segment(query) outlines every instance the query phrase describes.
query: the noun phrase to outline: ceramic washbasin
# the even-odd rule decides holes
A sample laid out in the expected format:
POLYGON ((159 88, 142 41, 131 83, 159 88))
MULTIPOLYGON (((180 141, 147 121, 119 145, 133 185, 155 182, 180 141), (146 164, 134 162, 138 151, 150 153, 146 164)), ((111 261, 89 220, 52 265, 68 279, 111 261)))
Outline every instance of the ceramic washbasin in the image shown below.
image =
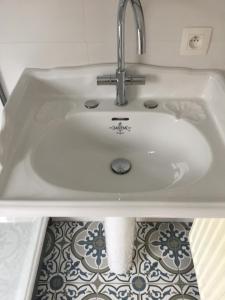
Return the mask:
POLYGON ((223 158, 225 154, 225 81, 223 73, 210 71, 196 71, 184 69, 161 68, 144 65, 129 65, 127 70, 134 74, 142 74, 146 76, 146 86, 127 87, 128 105, 121 108, 115 105, 115 87, 96 86, 96 77, 101 74, 112 74, 116 65, 98 65, 93 66, 70 68, 62 68, 47 70, 29 69, 24 72, 4 110, 0 140, 1 151, 0 198, 0 211, 5 214, 31 213, 36 215, 67 216, 85 215, 94 216, 133 216, 164 217, 225 216, 225 162, 223 158), (122 176, 114 173, 111 168, 111 162, 119 158, 124 158, 131 163, 131 170, 122 176), (85 102, 93 99, 97 100, 100 105, 94 109, 86 109, 85 102), (158 102, 158 108, 148 109, 143 105, 148 99, 158 102))
POLYGON ((103 112, 100 106, 98 111, 78 113, 69 116, 54 124, 50 124, 31 154, 31 164, 34 172, 45 181, 57 186, 73 190, 103 193, 130 193, 145 192, 193 184, 207 173, 212 159, 211 150, 204 136, 190 123, 184 120, 178 120, 167 113, 139 112, 103 112), (124 175, 116 174, 111 170, 110 164, 114 159, 123 157, 129 160, 132 166, 130 172, 124 175), (117 121, 121 118, 128 121, 117 121))

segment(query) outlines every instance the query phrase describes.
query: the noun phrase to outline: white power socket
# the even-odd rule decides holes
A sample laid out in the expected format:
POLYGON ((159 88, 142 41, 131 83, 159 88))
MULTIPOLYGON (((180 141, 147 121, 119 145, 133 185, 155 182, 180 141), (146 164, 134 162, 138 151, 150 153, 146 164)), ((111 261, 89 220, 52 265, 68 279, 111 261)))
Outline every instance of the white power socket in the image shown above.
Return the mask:
POLYGON ((181 45, 180 51, 180 55, 206 55, 208 51, 211 39, 212 32, 212 28, 210 27, 191 27, 187 28, 184 28, 183 31, 181 45))

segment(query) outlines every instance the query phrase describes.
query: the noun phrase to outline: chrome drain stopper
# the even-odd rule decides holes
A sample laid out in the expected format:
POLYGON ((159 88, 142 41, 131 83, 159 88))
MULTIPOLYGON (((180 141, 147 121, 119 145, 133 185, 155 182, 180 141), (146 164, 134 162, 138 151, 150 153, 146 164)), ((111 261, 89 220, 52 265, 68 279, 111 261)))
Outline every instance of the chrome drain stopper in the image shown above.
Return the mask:
POLYGON ((145 108, 149 109, 153 109, 157 108, 159 104, 155 101, 153 100, 148 100, 144 102, 144 104, 145 108))
POLYGON ((120 158, 113 160, 111 164, 111 168, 113 172, 119 175, 123 175, 129 172, 131 168, 131 162, 129 160, 121 158, 120 158))

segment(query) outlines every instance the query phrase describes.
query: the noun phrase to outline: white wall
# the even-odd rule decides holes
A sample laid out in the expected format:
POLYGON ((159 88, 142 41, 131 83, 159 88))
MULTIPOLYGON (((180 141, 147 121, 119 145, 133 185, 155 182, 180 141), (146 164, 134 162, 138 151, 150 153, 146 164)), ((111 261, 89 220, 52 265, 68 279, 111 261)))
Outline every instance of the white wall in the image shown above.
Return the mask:
MULTIPOLYGON (((106 62, 116 62, 116 16, 118 0, 0 0, 0 75, 8 93, 11 92, 22 70, 27 67, 38 67, 42 68, 60 66, 67 66, 106 62)), ((147 30, 147 54, 141 58, 136 56, 134 21, 130 9, 128 10, 127 23, 127 62, 142 62, 159 65, 174 66, 183 66, 201 68, 216 68, 225 69, 225 0, 141 0, 143 4, 147 30), (210 49, 207 56, 180 56, 179 52, 182 29, 188 26, 212 26, 214 30, 210 49)))
POLYGON ((201 300, 225 300, 225 231, 225 219, 196 219, 192 227, 190 234, 190 241, 193 259, 195 267, 196 274, 198 279, 198 284, 201 297, 201 300))

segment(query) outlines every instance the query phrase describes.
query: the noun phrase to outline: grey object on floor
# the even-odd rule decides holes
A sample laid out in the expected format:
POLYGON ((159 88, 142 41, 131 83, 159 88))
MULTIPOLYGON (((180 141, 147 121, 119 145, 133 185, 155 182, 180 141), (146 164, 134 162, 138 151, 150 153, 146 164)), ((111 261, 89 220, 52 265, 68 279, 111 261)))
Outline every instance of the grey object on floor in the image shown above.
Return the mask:
POLYGON ((137 236, 133 256, 133 263, 130 272, 125 274, 114 274, 108 269, 103 223, 99 222, 53 222, 48 228, 41 273, 37 283, 37 292, 34 299, 37 300, 116 300, 199 300, 200 298, 188 239, 188 235, 191 227, 191 223, 166 223, 157 222, 147 223, 143 222, 137 223, 137 236))

